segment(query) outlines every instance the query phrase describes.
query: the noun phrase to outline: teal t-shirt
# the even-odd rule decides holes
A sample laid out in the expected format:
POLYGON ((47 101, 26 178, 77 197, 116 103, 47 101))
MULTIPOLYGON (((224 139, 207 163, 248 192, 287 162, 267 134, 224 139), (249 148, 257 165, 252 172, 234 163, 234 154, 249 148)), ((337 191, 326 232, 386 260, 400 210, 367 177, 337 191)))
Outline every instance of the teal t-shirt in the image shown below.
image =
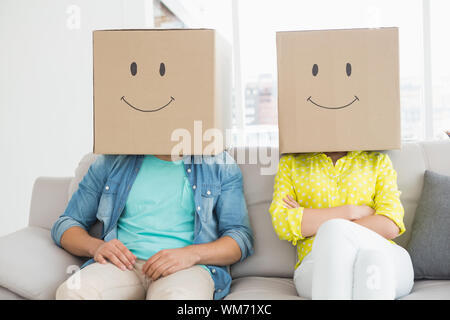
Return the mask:
POLYGON ((184 169, 184 165, 182 160, 172 162, 159 159, 152 155, 145 155, 142 165, 129 193, 124 210, 118 222, 118 239, 139 259, 146 260, 160 250, 184 247, 193 244, 194 234, 195 204, 192 190, 184 169))

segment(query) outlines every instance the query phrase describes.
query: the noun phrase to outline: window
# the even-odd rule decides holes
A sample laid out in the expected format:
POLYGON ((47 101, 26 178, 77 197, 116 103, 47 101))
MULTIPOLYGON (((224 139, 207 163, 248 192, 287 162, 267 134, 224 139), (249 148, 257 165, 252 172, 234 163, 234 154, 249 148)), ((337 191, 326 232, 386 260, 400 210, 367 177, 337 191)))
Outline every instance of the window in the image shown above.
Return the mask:
POLYGON ((431 25, 430 31, 431 35, 430 48, 431 52, 432 110, 432 137, 436 139, 441 139, 450 136, 450 48, 450 44, 448 40, 448 31, 450 28, 450 22, 448 18, 448 12, 450 9, 450 4, 448 0, 434 0, 430 2, 430 17, 431 25))
POLYGON ((159 0, 153 0, 153 18, 154 22, 153 23, 155 28, 184 28, 185 24, 174 14, 159 0))
POLYGON ((418 139, 423 138, 423 121, 422 44, 421 39, 422 29, 421 0, 390 1, 386 0, 371 1, 367 0, 340 0, 297 1, 281 0, 277 1, 261 0, 239 1, 239 16, 242 82, 245 90, 245 126, 249 127, 258 126, 269 126, 276 127, 276 91, 277 85, 275 31, 294 30, 329 29, 367 27, 398 26, 400 34, 400 67, 401 89, 402 134, 404 140, 418 139), (404 14, 407 6, 409 14, 404 14))
POLYGON ((238 141, 252 145, 265 144, 274 145, 278 144, 277 129, 277 108, 276 31, 295 30, 328 29, 395 26, 399 27, 401 122, 403 141, 448 138, 450 126, 450 45, 446 39, 446 32, 450 26, 446 13, 450 8, 449 0, 339 0, 317 0, 313 1, 301 0, 234 0, 230 1, 212 0, 154 0, 154 2, 173 10, 174 15, 184 16, 184 27, 208 27, 215 28, 224 33, 233 45, 234 61, 234 102, 233 107, 234 127, 241 130, 237 136, 244 134, 246 139, 238 141))

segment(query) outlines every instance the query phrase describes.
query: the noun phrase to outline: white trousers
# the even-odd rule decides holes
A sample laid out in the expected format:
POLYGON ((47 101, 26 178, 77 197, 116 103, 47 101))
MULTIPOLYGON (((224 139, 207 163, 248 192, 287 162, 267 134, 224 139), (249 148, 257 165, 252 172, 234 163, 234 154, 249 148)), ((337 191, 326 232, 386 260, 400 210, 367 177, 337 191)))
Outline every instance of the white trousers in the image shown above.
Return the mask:
POLYGON ((414 274, 411 260, 407 251, 403 248, 390 242, 377 233, 365 227, 344 219, 331 219, 320 226, 313 243, 312 250, 303 260, 294 273, 294 282, 299 296, 311 299, 396 299, 406 295, 411 291, 414 281, 414 274))

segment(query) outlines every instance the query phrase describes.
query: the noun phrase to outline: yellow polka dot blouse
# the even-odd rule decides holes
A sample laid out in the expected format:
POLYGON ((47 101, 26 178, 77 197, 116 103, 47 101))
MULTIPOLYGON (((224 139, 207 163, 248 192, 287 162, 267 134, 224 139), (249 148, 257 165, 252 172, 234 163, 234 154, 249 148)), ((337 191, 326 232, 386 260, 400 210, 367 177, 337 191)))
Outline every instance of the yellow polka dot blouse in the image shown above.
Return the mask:
POLYGON ((379 152, 351 151, 337 161, 334 166, 331 159, 323 153, 289 154, 282 156, 279 163, 274 185, 273 199, 269 210, 270 212, 274 229, 280 239, 290 241, 293 245, 297 245, 298 261, 295 267, 299 266, 304 257, 311 251, 314 236, 306 238, 302 236, 301 225, 304 208, 324 208, 335 207, 348 204, 359 205, 367 205, 373 208, 376 212, 375 214, 383 215, 394 221, 399 228, 401 234, 406 230, 403 222, 404 210, 399 198, 400 194, 397 185, 397 175, 388 156, 379 152), (288 209, 284 207, 283 198, 290 194, 299 204, 299 208, 288 209))

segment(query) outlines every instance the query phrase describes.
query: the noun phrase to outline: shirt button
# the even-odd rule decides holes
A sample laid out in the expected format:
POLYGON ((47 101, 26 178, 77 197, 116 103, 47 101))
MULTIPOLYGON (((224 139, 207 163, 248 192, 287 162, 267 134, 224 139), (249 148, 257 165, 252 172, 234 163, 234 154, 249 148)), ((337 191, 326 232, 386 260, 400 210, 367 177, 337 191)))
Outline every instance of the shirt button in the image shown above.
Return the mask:
POLYGON ((201 209, 200 205, 199 207, 198 205, 197 210, 200 211, 201 209))
POLYGON ((211 193, 211 191, 209 189, 207 192, 207 195, 210 195, 211 193))
POLYGON ((216 273, 216 269, 214 268, 210 271, 214 274, 216 273))
POLYGON ((222 289, 218 289, 217 291, 218 293, 222 292, 222 289))
POLYGON ((187 170, 188 173, 191 173, 191 169, 189 167, 187 170))
POLYGON ((194 185, 191 187, 195 190, 196 189, 196 185, 194 185))
POLYGON ((105 190, 109 190, 109 186, 107 186, 109 185, 105 186, 105 190))

